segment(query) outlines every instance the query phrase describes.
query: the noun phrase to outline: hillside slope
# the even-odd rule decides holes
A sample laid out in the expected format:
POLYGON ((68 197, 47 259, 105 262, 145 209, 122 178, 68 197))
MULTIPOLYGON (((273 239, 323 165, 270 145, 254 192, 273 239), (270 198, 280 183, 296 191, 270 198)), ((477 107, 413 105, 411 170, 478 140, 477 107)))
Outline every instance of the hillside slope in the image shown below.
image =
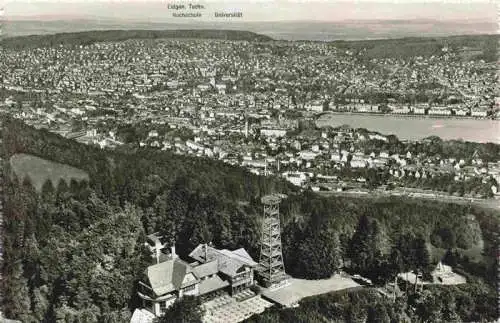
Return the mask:
MULTIPOLYGON (((149 260, 143 248, 146 234, 159 231, 176 246, 181 258, 200 243, 210 242, 221 248, 245 248, 258 260, 261 213, 260 196, 278 191, 289 196, 281 205, 283 228, 283 248, 286 270, 295 277, 313 279, 328 277, 344 263, 346 269, 369 276, 382 285, 387 281, 386 268, 392 268, 393 254, 401 254, 401 270, 430 270, 437 264, 425 247, 435 240, 450 250, 474 247, 478 238, 469 235, 469 214, 473 214, 479 225, 484 243, 484 257, 476 262, 460 254, 451 253, 456 268, 461 269, 471 282, 479 282, 473 302, 494 291, 495 281, 496 230, 499 224, 498 212, 445 203, 389 198, 364 200, 334 197, 326 198, 311 192, 304 192, 277 178, 255 176, 244 169, 207 159, 187 157, 146 149, 103 150, 81 144, 43 130, 37 130, 13 119, 5 119, 3 131, 4 149, 7 159, 16 154, 29 154, 78 168, 88 173, 90 182, 79 185, 45 185, 39 194, 28 183, 12 181, 6 182, 4 253, 7 266, 3 269, 5 297, 4 310, 9 317, 28 322, 53 322, 62 316, 89 322, 124 322, 138 304, 135 291, 136 284, 149 260)), ((495 308, 488 299, 481 317, 490 317, 495 308)))
POLYGON ((239 41, 269 41, 273 39, 269 37, 246 31, 230 30, 206 30, 187 29, 183 30, 119 30, 91 31, 68 33, 63 33, 44 35, 33 35, 5 38, 2 43, 4 47, 17 49, 64 45, 87 45, 99 42, 110 41, 122 41, 132 39, 150 39, 171 38, 208 39, 213 39, 239 41))
POLYGON ((9 161, 12 168, 17 177, 23 180, 27 177, 29 178, 37 191, 41 191, 43 184, 49 179, 55 187, 58 185, 60 180, 63 180, 67 183, 68 187, 73 179, 78 181, 89 180, 88 174, 80 169, 37 157, 32 155, 24 154, 18 154, 11 156, 9 161))

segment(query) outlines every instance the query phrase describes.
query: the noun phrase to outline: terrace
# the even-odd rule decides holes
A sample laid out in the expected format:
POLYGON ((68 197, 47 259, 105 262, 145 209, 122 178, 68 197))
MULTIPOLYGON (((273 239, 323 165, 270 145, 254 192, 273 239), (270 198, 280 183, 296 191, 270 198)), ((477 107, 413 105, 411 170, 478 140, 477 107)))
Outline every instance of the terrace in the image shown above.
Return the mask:
POLYGON ((327 293, 339 290, 358 287, 361 286, 351 279, 351 278, 340 275, 335 275, 328 279, 316 280, 310 280, 291 278, 288 279, 289 283, 288 285, 278 289, 269 289, 262 291, 262 295, 266 298, 285 307, 291 307, 296 306, 301 299, 308 297, 327 293))
POLYGON ((261 295, 256 295, 252 292, 247 290, 232 297, 226 294, 202 304, 205 310, 205 315, 203 321, 207 323, 238 323, 252 316, 252 315, 261 313, 273 305, 273 304, 261 298, 261 295))

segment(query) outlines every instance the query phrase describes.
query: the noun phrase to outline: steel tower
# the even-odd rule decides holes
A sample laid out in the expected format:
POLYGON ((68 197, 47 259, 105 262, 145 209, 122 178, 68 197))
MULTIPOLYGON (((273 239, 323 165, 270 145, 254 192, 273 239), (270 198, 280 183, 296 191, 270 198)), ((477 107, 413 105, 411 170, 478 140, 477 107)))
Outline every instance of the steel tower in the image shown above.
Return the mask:
POLYGON ((282 252, 282 248, 280 226, 279 205, 281 201, 281 197, 274 195, 263 196, 261 200, 264 207, 264 218, 262 223, 261 242, 261 249, 258 270, 259 274, 263 281, 265 287, 268 287, 279 284, 287 278, 284 267, 282 252))

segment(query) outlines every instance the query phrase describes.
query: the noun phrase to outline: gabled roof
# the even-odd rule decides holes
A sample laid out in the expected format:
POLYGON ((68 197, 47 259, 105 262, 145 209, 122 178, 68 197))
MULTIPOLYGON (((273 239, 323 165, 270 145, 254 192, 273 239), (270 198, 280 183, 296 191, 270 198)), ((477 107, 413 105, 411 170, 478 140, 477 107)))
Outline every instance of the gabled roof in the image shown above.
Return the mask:
POLYGON ((254 262, 250 255, 247 252, 244 248, 239 248, 241 249, 234 250, 232 253, 241 257, 245 259, 250 262, 254 262))
POLYGON ((215 275, 214 277, 206 279, 200 282, 199 289, 199 294, 201 295, 229 286, 229 282, 221 279, 219 276, 215 275))
POLYGON ((253 267, 258 265, 243 248, 234 251, 226 250, 228 249, 219 250, 208 245, 200 244, 191 252, 189 256, 194 259, 203 263, 216 260, 218 265, 218 271, 230 276, 234 276, 242 266, 246 266, 253 267))
POLYGON ((252 266, 256 266, 257 264, 246 251, 243 247, 239 249, 232 251, 230 251, 226 249, 221 250, 221 252, 228 256, 245 264, 252 267, 252 266))
POLYGON ((218 271, 218 261, 216 258, 215 260, 193 267, 192 271, 197 278, 202 278, 211 275, 216 274, 218 271))
POLYGON ((190 285, 189 283, 187 284, 183 284, 185 277, 191 273, 191 268, 188 264, 183 261, 174 261, 173 267, 174 267, 172 278, 172 282, 175 288, 179 289, 186 286, 184 285, 190 285))
POLYGON ((174 260, 171 259, 161 263, 150 266, 146 269, 145 273, 148 278, 151 287, 155 294, 159 296, 182 288, 182 283, 187 274, 191 273, 191 268, 189 264, 177 258, 174 260))
POLYGON ((162 295, 171 291, 175 289, 172 282, 173 266, 173 260, 169 260, 164 262, 150 266, 147 268, 145 273, 148 278, 150 284, 152 288, 156 295, 162 295))
POLYGON ((130 321, 130 323, 151 323, 155 320, 155 315, 144 309, 135 309, 135 310, 130 321))
POLYGON ((231 257, 225 257, 220 261, 219 270, 221 272, 229 276, 234 276, 242 270, 240 270, 244 265, 245 264, 241 262, 230 258, 231 257))

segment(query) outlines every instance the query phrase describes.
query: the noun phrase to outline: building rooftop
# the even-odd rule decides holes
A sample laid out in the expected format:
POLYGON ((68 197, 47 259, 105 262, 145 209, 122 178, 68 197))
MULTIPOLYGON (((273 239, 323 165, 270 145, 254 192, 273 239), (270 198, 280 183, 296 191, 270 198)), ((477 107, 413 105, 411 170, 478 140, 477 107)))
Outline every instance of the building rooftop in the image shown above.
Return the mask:
POLYGON ((199 287, 199 294, 201 295, 209 293, 223 288, 229 286, 229 282, 227 281, 222 280, 219 276, 216 275, 214 276, 201 281, 199 287))
POLYGON ((281 201, 281 197, 280 197, 276 195, 268 195, 261 198, 261 202, 264 204, 279 204, 281 201))
POLYGON ((212 261, 211 261, 195 266, 194 265, 192 270, 196 277, 201 278, 212 275, 216 274, 218 271, 218 260, 216 259, 212 261))
POLYGON ((131 318, 130 323, 152 323, 153 321, 156 317, 150 312, 144 309, 135 309, 131 318))
POLYGON ((177 258, 175 259, 171 259, 161 263, 150 266, 146 269, 146 273, 152 288, 156 295, 162 295, 178 289, 182 288, 185 276, 191 272, 191 268, 188 263, 185 262, 177 258))
POLYGON ((233 276, 237 274, 243 266, 255 267, 257 264, 243 248, 234 251, 226 250, 228 249, 219 250, 205 244, 200 244, 190 253, 190 257, 200 262, 204 263, 208 261, 212 261, 217 260, 218 270, 226 275, 233 276))

